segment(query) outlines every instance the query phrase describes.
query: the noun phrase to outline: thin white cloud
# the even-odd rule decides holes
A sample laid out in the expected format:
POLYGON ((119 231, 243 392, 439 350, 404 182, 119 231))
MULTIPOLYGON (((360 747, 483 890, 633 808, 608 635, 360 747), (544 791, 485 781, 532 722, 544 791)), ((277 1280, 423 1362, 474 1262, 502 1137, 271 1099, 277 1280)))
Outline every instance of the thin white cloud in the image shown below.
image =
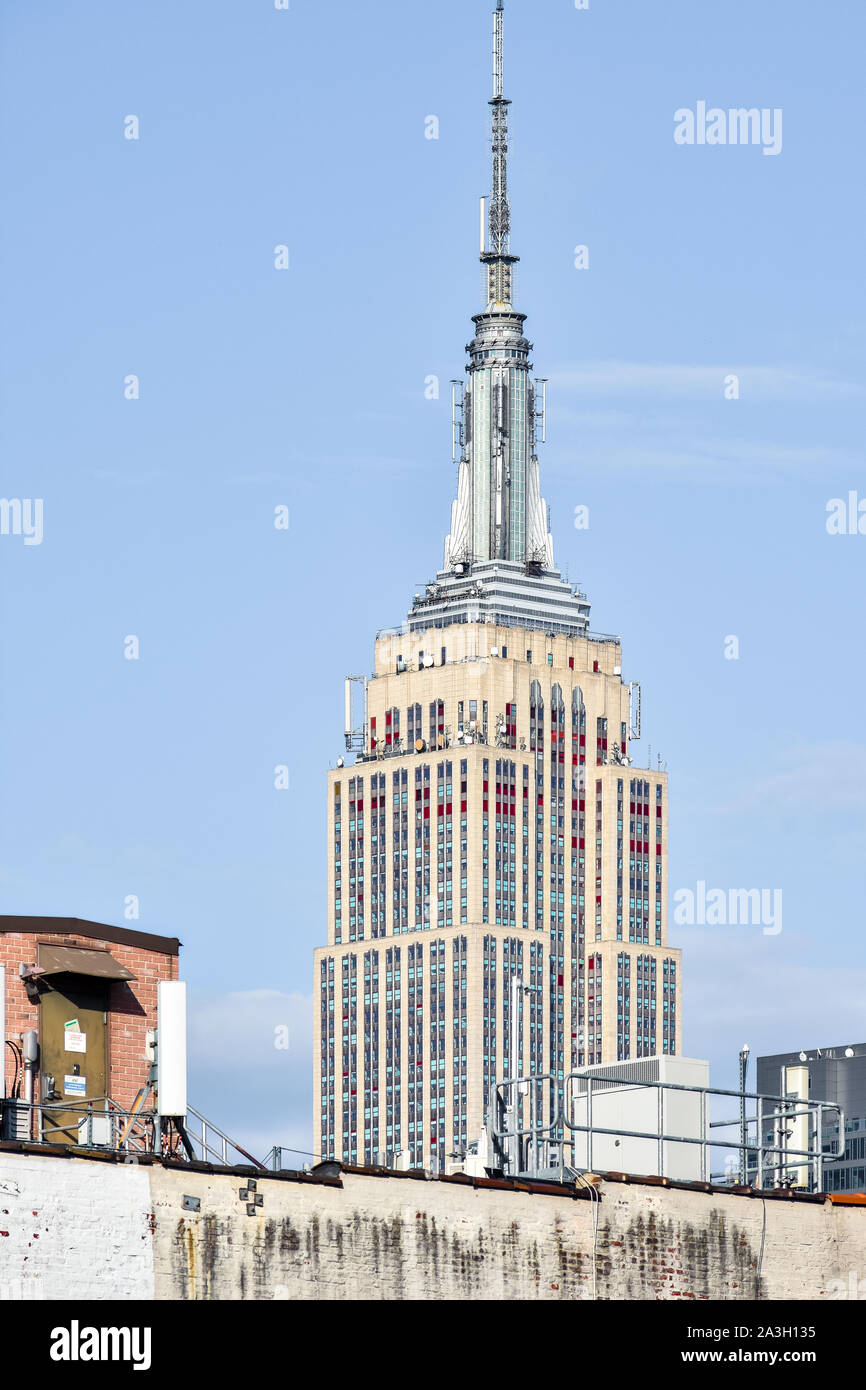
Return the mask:
POLYGON ((863 396, 863 386, 838 379, 825 370, 793 366, 769 366, 741 365, 734 361, 716 366, 692 364, 658 364, 612 361, 585 361, 553 371, 549 378, 552 387, 572 394, 596 398, 608 396, 662 399, 667 397, 718 400, 723 399, 725 379, 732 374, 739 378, 739 400, 774 401, 785 400, 820 401, 863 396))
POLYGON ((862 458, 832 448, 787 446, 757 441, 699 438, 683 441, 681 427, 669 436, 657 428, 651 436, 645 431, 638 437, 630 437, 632 431, 619 433, 582 431, 579 415, 573 422, 567 411, 556 415, 555 426, 567 426, 573 438, 579 438, 579 448, 560 449, 549 445, 544 458, 544 475, 572 477, 578 469, 582 474, 597 473, 606 477, 612 473, 667 477, 688 475, 689 481, 741 486, 783 476, 814 477, 831 472, 835 477, 847 470, 857 476, 862 468, 862 458))
POLYGON ((866 745, 837 742, 808 747, 798 750, 785 750, 781 766, 767 772, 744 786, 741 798, 723 809, 738 813, 748 808, 769 804, 775 807, 802 807, 805 814, 811 816, 818 812, 866 810, 866 745))
POLYGON ((286 1145, 303 1152, 284 1156, 285 1166, 296 1167, 316 1160, 312 1128, 312 1061, 313 997, 264 988, 252 990, 197 996, 191 990, 189 1020, 189 1092, 191 1104, 262 1162, 273 1145, 286 1145))
POLYGON ((312 1053, 312 997, 268 988, 190 998, 189 1019, 189 1047, 191 1059, 199 1066, 245 1069, 267 1067, 310 1069, 312 1053))
POLYGON ((684 1053, 733 1061, 744 1041, 749 1043, 753 1056, 859 1042, 866 1038, 866 970, 840 959, 824 965, 814 959, 814 943, 788 936, 764 937, 747 928, 719 928, 678 933, 677 944, 683 944, 684 1053))

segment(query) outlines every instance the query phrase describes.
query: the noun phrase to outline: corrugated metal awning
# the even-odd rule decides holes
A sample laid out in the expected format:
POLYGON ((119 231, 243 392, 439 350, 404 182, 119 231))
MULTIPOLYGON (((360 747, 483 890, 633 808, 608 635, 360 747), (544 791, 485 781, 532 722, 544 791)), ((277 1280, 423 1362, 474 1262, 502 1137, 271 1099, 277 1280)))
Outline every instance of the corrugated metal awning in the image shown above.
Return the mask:
POLYGON ((116 960, 108 951, 48 944, 39 944, 38 973, 42 976, 69 973, 113 980, 135 980, 134 974, 116 960))

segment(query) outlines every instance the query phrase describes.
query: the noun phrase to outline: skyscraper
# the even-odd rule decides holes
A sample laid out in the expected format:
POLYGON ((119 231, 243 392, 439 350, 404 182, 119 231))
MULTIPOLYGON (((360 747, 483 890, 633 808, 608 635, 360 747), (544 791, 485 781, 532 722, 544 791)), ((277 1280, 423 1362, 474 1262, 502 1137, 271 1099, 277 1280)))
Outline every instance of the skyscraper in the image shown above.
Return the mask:
POLYGON ((640 688, 623 682, 620 639, 590 632, 589 603, 556 569, 536 454, 544 433, 544 382, 535 379, 524 315, 513 306, 507 168, 509 103, 503 93, 503 6, 494 19, 493 184, 481 253, 487 284, 487 305, 475 316, 465 384, 455 390, 453 432, 459 474, 442 569, 414 601, 404 626, 377 634, 373 676, 347 682, 346 746, 356 761, 328 773, 329 944, 315 952, 315 1143, 321 1154, 360 1164, 408 1151, 412 1164, 446 1163, 480 1135, 491 1085, 509 1075, 551 1075, 555 1084, 571 1070, 594 1063, 680 1052, 680 953, 667 947, 667 780, 664 773, 633 766, 628 747, 640 733, 640 688))

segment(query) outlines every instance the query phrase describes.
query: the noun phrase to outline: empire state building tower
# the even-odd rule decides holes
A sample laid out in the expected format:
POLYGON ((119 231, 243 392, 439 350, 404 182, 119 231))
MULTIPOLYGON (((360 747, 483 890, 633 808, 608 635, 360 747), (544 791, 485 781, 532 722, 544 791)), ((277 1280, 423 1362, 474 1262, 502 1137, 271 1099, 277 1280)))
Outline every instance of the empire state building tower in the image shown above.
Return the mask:
POLYGON ((373 676, 347 683, 347 748, 356 761, 328 773, 329 944, 315 952, 315 1144, 320 1153, 350 1163, 373 1163, 407 1154, 413 1166, 447 1165, 481 1134, 491 1086, 509 1076, 551 1076, 553 1092, 570 1071, 597 1063, 680 1053, 680 953, 667 946, 667 775, 633 766, 628 747, 640 733, 640 691, 623 681, 620 639, 590 632, 589 603, 556 569, 536 454, 544 429, 544 385, 534 378, 524 315, 513 306, 507 168, 509 103, 503 94, 503 16, 501 0, 494 22, 493 185, 484 250, 488 302, 475 318, 465 383, 454 402, 458 481, 442 568, 414 603, 404 626, 377 635, 373 676))

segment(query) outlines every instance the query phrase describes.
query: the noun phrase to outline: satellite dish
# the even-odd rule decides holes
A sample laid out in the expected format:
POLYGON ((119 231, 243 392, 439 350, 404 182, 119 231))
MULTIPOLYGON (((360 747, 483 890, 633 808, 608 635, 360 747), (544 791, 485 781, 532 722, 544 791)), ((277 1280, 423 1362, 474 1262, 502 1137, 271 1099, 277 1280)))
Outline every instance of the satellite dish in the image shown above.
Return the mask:
POLYGON ((415 748, 416 752, 421 752, 425 751, 426 747, 426 743, 422 738, 418 738, 415 742, 415 748))
POLYGON ((799 1056, 799 1060, 804 1063, 807 1059, 807 1055, 805 1051, 800 1051, 799 1056))
POLYGON ((844 1054, 846 1058, 851 1058, 855 1055, 853 1048, 847 1047, 844 1054))
POLYGON ((424 664, 425 668, 430 668, 434 666, 434 659, 432 655, 427 655, 424 659, 424 664))

